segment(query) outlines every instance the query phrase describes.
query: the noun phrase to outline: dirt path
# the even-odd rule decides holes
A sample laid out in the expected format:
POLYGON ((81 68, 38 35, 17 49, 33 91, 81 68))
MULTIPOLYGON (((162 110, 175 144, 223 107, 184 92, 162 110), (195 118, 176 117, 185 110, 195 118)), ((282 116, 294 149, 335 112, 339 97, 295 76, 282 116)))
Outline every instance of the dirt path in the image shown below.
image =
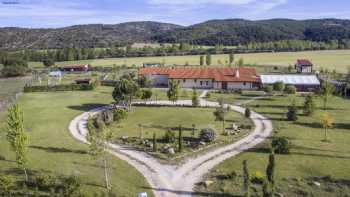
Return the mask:
MULTIPOLYGON (((126 161, 144 175, 147 180, 153 189, 154 193, 156 197, 179 197, 192 196, 194 185, 201 181, 204 175, 208 173, 212 168, 227 159, 255 146, 265 140, 272 133, 272 124, 270 120, 259 114, 252 112, 251 118, 255 125, 254 131, 244 138, 234 143, 208 152, 203 155, 193 158, 189 158, 180 166, 162 164, 147 154, 136 150, 114 144, 109 144, 110 149, 109 152, 114 155, 126 161)), ((102 110, 104 108, 100 108, 84 113, 70 122, 69 129, 72 135, 81 142, 87 143, 86 136, 88 132, 86 126, 87 120, 89 116, 102 110)), ((183 100, 175 103, 167 101, 151 101, 142 104, 161 105, 191 105, 191 101, 183 100)), ((216 107, 220 105, 216 102, 212 102, 204 100, 206 93, 205 92, 200 95, 200 102, 201 106, 216 107)), ((244 114, 245 109, 239 106, 227 105, 230 109, 244 114)))

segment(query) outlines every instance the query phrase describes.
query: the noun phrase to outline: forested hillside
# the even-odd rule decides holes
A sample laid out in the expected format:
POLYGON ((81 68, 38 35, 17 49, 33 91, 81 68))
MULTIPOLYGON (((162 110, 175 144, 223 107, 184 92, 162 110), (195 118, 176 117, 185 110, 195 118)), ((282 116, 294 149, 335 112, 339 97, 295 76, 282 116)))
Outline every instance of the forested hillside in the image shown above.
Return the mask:
POLYGON ((350 20, 329 19, 307 20, 300 21, 287 19, 277 19, 254 21, 239 19, 229 19, 227 20, 214 20, 186 27, 171 24, 152 22, 139 22, 125 23, 114 25, 104 25, 100 24, 90 25, 81 25, 55 29, 36 29, 14 28, 0 28, 0 48, 9 48, 16 49, 20 48, 43 49, 72 48, 108 48, 128 45, 137 42, 179 43, 184 42, 195 45, 245 45, 255 43, 264 43, 283 40, 300 40, 330 43, 336 41, 346 43, 350 38, 350 20))

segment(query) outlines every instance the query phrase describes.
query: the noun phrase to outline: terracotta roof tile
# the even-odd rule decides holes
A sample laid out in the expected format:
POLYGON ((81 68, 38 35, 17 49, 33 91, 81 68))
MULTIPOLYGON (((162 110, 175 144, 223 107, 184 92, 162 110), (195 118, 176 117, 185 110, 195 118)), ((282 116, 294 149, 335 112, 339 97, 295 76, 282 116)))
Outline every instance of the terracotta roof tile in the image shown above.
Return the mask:
POLYGON ((312 66, 313 65, 310 60, 304 59, 298 59, 297 62, 298 65, 308 65, 312 66))

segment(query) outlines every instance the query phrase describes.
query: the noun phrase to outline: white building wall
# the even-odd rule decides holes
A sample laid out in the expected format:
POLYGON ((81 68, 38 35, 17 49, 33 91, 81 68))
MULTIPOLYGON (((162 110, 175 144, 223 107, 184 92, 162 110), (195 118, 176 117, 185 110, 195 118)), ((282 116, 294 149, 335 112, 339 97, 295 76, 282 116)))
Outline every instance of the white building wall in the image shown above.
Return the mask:
POLYGON ((227 89, 230 90, 236 90, 243 89, 241 90, 251 89, 253 88, 252 83, 248 82, 228 82, 227 85, 227 89))
POLYGON ((214 84, 212 79, 174 79, 177 80, 180 82, 180 86, 183 88, 188 88, 205 89, 210 89, 214 88, 214 84))

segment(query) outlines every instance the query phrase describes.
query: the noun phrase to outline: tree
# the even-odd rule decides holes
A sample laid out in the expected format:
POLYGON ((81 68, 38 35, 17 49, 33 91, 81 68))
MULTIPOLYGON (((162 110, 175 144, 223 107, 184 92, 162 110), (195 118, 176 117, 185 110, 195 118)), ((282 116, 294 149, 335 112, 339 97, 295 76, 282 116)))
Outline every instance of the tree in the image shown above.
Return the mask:
POLYGON ((332 116, 328 114, 327 115, 326 113, 321 115, 321 122, 324 129, 324 141, 327 142, 328 140, 328 129, 330 129, 333 125, 334 124, 334 120, 332 116))
POLYGON ((232 50, 229 55, 229 64, 231 65, 234 61, 234 54, 232 50))
POLYGON ((225 133, 225 117, 227 112, 228 114, 229 110, 229 105, 226 109, 222 106, 217 108, 216 109, 213 113, 214 117, 215 115, 215 120, 218 121, 222 121, 222 129, 223 131, 221 132, 225 133))
POLYGON ((198 97, 196 89, 193 89, 192 96, 192 106, 195 107, 199 106, 200 102, 198 97))
POLYGON ((46 67, 50 67, 54 65, 55 64, 54 60, 50 58, 46 58, 43 62, 43 65, 46 67))
POLYGON ((5 175, 1 175, 0 178, 0 196, 11 196, 11 189, 15 186, 15 182, 12 177, 5 175))
POLYGON ((24 130, 23 112, 21 110, 18 104, 15 104, 8 109, 7 126, 7 140, 10 144, 11 148, 15 153, 16 157, 16 161, 17 165, 23 169, 25 176, 25 180, 28 181, 28 176, 26 168, 27 160, 27 151, 28 137, 24 130))
POLYGON ((169 100, 175 103, 178 100, 180 88, 179 82, 175 80, 171 80, 169 83, 169 88, 167 92, 167 96, 169 100))
POLYGON ((322 92, 323 108, 325 110, 327 110, 327 105, 330 98, 333 94, 335 91, 335 87, 331 84, 329 83, 328 78, 328 76, 326 80, 322 85, 322 92))
POLYGON ((3 60, 3 68, 1 71, 3 76, 4 75, 6 77, 11 77, 24 76, 28 70, 28 65, 26 61, 20 58, 7 58, 3 60))
POLYGON ((237 63, 238 67, 243 67, 244 65, 244 59, 242 58, 240 58, 237 63))
POLYGON ((285 89, 285 92, 288 94, 296 94, 297 90, 295 86, 291 85, 287 85, 285 89))
POLYGON ((314 114, 316 108, 316 104, 315 103, 312 95, 307 95, 305 98, 303 109, 303 111, 306 116, 310 116, 314 114))
POLYGON ((141 99, 146 100, 151 98, 153 93, 152 90, 153 89, 144 89, 146 90, 142 90, 141 95, 141 99))
POLYGON ((153 137, 153 152, 157 152, 157 142, 156 135, 154 132, 153 137))
POLYGON ((262 196, 274 197, 275 189, 275 175, 274 177, 275 169, 275 156, 273 152, 272 150, 272 152, 269 156, 269 162, 266 171, 267 181, 267 185, 264 185, 265 189, 264 190, 264 195, 262 196), (265 187, 268 186, 267 188, 265 187))
POLYGON ((182 127, 180 124, 179 129, 178 144, 178 148, 179 152, 182 152, 183 146, 183 142, 182 131, 182 127))
POLYGON ((113 97, 116 102, 128 102, 129 109, 131 108, 132 100, 133 98, 136 94, 139 88, 139 87, 136 82, 130 79, 121 79, 116 85, 112 94, 113 97))
POLYGON ((209 66, 210 66, 212 62, 211 58, 211 54, 209 52, 206 56, 206 65, 209 66))
POLYGON ((293 101, 291 105, 288 107, 288 111, 286 116, 287 116, 288 121, 296 121, 298 119, 297 112, 298 111, 295 101, 293 101))
POLYGON ((285 87, 285 84, 281 81, 277 81, 279 82, 275 82, 273 85, 273 89, 276 91, 277 91, 281 92, 284 91, 285 87))
POLYGON ((248 164, 247 160, 244 160, 243 163, 243 183, 244 197, 250 197, 250 177, 248 168, 248 164))
POLYGON ((205 57, 204 56, 200 56, 200 66, 204 66, 205 57))
POLYGON ((245 110, 245 116, 246 118, 250 118, 251 116, 251 111, 249 107, 248 106, 245 110))
POLYGON ((102 159, 104 172, 105 182, 105 186, 107 190, 110 190, 111 188, 109 181, 108 168, 107 154, 106 151, 108 147, 107 148, 107 144, 112 138, 112 134, 110 130, 104 125, 106 124, 102 124, 100 128, 97 128, 91 125, 94 123, 90 120, 88 123, 89 132, 88 139, 90 143, 89 148, 89 153, 94 157, 100 159, 102 159))
POLYGON ((140 76, 138 79, 138 83, 141 88, 146 88, 150 87, 151 81, 145 76, 140 76))

